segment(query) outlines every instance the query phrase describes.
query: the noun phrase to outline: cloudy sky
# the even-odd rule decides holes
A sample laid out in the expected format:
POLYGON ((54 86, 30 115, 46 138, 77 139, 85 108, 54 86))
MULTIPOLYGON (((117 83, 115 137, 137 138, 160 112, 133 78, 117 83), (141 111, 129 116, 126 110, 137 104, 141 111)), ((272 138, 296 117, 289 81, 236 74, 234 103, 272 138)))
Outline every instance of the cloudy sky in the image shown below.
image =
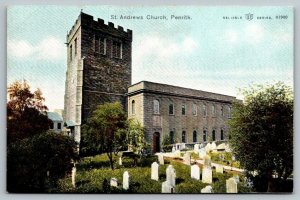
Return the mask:
POLYGON ((85 13, 92 15, 95 19, 100 18, 104 19, 106 24, 110 21, 127 29, 133 30, 132 71, 132 83, 146 80, 213 92, 241 97, 238 93, 238 89, 256 83, 283 81, 288 85, 293 86, 293 9, 288 7, 136 7, 121 7, 97 6, 75 7, 49 6, 17 6, 8 8, 7 21, 7 80, 9 84, 16 80, 26 79, 33 89, 39 87, 43 92, 46 99, 46 104, 50 109, 63 108, 64 88, 66 68, 66 50, 65 43, 67 31, 71 28, 78 16, 82 8, 85 13), (168 20, 148 20, 146 15, 159 16, 165 15, 168 20), (191 20, 177 20, 171 19, 171 15, 182 16, 186 15, 190 16, 191 20), (143 16, 143 20, 133 19, 120 19, 120 15, 131 16, 143 16), (246 13, 254 14, 252 20, 245 20, 246 13), (257 19, 257 17, 271 17, 271 19, 257 19), (111 19, 111 15, 116 15, 118 19, 111 19), (231 17, 242 17, 242 19, 231 19, 231 17), (276 16, 283 16, 283 19, 276 19, 276 16))

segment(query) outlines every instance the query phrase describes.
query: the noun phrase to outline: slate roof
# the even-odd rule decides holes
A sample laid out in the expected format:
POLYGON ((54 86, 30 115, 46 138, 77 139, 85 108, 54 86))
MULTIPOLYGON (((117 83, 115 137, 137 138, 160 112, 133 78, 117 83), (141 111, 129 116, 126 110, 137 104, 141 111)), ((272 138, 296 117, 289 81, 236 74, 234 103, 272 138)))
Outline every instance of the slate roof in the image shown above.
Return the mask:
POLYGON ((54 112, 47 112, 48 118, 53 121, 61 121, 62 123, 63 119, 58 113, 54 112))

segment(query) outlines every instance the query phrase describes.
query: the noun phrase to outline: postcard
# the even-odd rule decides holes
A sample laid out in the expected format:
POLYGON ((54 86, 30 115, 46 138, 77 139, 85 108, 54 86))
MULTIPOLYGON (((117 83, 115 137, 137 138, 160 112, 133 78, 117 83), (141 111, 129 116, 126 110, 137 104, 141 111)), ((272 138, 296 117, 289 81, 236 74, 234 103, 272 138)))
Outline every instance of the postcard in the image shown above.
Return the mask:
POLYGON ((7 11, 7 192, 12 193, 34 193, 159 194, 248 193, 293 193, 293 125, 294 11, 292 7, 268 7, 218 6, 212 7, 190 6, 134 6, 130 7, 106 6, 10 6, 7 11))

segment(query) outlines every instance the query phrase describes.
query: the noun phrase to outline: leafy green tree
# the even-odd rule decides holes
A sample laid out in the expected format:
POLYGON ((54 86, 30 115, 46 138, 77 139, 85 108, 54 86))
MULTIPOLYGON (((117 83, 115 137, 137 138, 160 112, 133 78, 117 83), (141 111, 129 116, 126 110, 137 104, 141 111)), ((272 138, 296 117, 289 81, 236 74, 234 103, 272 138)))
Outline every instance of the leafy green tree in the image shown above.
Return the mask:
POLYGON ((31 93, 29 84, 25 81, 22 82, 16 81, 9 86, 8 86, 7 119, 7 138, 9 143, 29 137, 44 132, 49 129, 51 122, 48 118, 46 114, 47 107, 43 104, 45 100, 40 89, 38 89, 31 93))
POLYGON ((8 192, 19 192, 23 193, 42 192, 47 192, 56 186, 58 179, 63 178, 66 174, 70 173, 74 162, 78 161, 78 154, 76 151, 77 146, 74 140, 69 137, 49 131, 48 133, 38 134, 30 138, 19 140, 13 143, 9 144, 7 155, 7 188, 8 192))
POLYGON ((131 146, 132 147, 134 152, 141 155, 142 151, 146 146, 145 137, 144 139, 145 132, 143 126, 137 121, 133 119, 128 119, 127 122, 127 127, 126 144, 131 146))
POLYGON ((91 148, 90 145, 93 145, 94 150, 98 151, 98 153, 106 153, 110 161, 111 169, 114 169, 114 165, 113 154, 117 155, 120 150, 125 148, 126 144, 126 114, 123 109, 120 103, 116 102, 117 103, 106 103, 97 107, 97 108, 92 114, 90 118, 88 118, 87 122, 83 127, 82 135, 83 137, 83 148, 91 148))
POLYGON ((230 130, 230 144, 234 153, 239 161, 242 167, 249 171, 256 171, 258 175, 266 179, 266 187, 268 192, 280 191, 280 183, 285 181, 289 175, 293 172, 293 94, 291 88, 280 82, 273 85, 268 85, 264 86, 260 85, 254 86, 244 91, 244 103, 236 103, 233 107, 233 114, 228 123, 230 130), (276 172, 279 178, 275 179, 271 176, 276 172))

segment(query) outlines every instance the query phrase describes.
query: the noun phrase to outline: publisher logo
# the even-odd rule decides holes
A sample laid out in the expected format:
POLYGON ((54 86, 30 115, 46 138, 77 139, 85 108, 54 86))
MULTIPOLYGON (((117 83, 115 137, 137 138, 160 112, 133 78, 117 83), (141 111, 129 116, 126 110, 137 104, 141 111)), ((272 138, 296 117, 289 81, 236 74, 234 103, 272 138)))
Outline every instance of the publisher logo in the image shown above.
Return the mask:
POLYGON ((253 14, 249 13, 247 14, 245 14, 245 18, 249 21, 251 21, 253 18, 253 14))

